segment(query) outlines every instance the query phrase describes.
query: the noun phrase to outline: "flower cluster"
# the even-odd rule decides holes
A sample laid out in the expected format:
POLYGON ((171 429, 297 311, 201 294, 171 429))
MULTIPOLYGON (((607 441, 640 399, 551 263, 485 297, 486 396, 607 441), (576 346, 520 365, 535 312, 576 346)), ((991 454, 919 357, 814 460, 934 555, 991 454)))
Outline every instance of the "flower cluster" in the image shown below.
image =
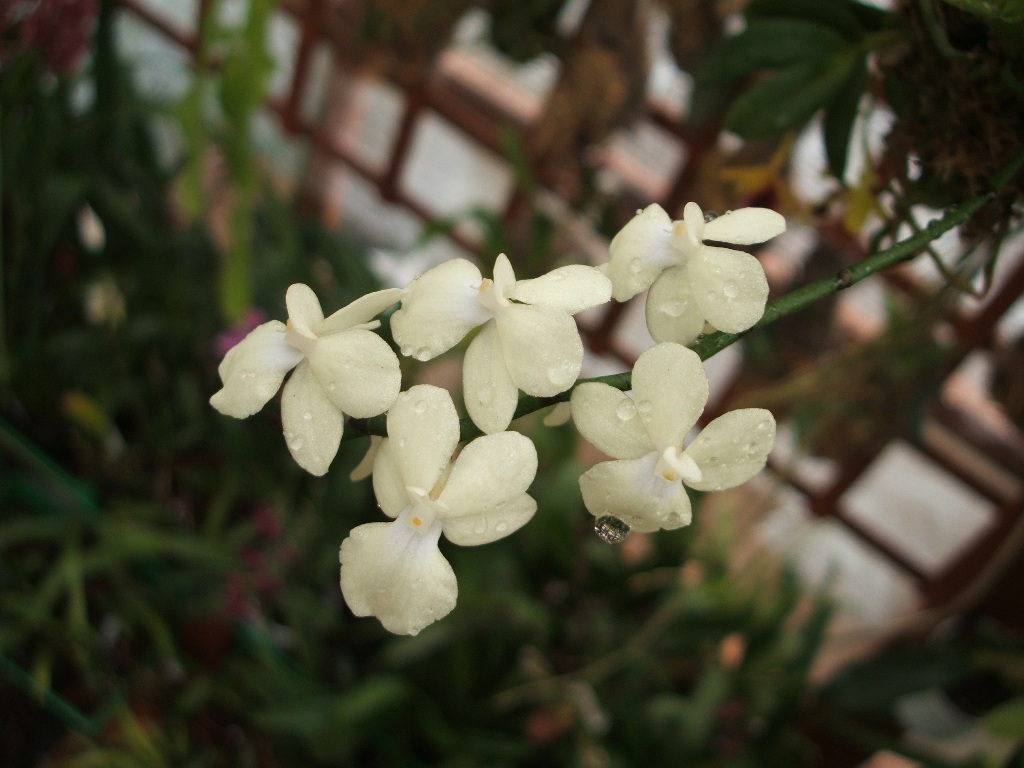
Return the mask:
POLYGON ((288 322, 262 322, 226 354, 218 370, 224 386, 209 401, 220 412, 240 419, 258 412, 282 386, 281 415, 286 445, 298 464, 314 475, 325 475, 339 448, 346 416, 365 418, 386 413, 387 435, 373 438, 370 451, 352 476, 371 476, 378 504, 391 521, 358 525, 340 546, 341 590, 354 615, 377 617, 388 631, 413 635, 454 608, 458 590, 455 575, 437 545, 442 535, 455 545, 474 546, 496 541, 526 524, 537 509, 527 492, 537 472, 537 452, 527 436, 506 430, 516 413, 520 391, 543 398, 571 393, 571 413, 581 434, 614 459, 596 465, 579 479, 584 502, 593 515, 639 531, 676 528, 690 523, 690 502, 684 487, 716 491, 743 483, 763 468, 774 440, 775 422, 768 411, 747 408, 718 417, 686 447, 685 441, 707 402, 708 384, 700 358, 686 346, 709 324, 733 333, 753 326, 763 313, 768 284, 754 256, 705 244, 705 240, 743 244, 762 242, 784 230, 782 216, 763 209, 740 209, 706 223, 701 209, 691 202, 676 223, 656 204, 641 213, 612 240, 610 262, 602 267, 566 266, 534 279, 517 280, 509 260, 500 254, 488 279, 467 259, 450 260, 419 276, 405 288, 370 293, 325 318, 313 290, 298 283, 287 290, 288 322), (639 357, 632 375, 632 396, 600 382, 576 383, 583 361, 583 346, 573 315, 614 298, 623 302, 648 287, 648 324, 658 344, 639 357), (463 391, 466 410, 483 435, 460 448, 460 421, 448 391, 422 384, 402 392, 398 355, 376 333, 377 315, 397 303, 389 325, 402 355, 425 361, 449 351, 476 329, 463 358, 463 391))

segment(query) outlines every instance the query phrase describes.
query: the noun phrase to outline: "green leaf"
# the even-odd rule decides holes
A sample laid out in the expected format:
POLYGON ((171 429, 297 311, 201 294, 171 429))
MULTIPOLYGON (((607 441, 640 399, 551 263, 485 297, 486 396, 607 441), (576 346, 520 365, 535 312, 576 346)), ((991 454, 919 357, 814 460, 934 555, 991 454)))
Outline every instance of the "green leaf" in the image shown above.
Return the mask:
POLYGON ((841 90, 832 103, 827 106, 824 115, 823 131, 829 172, 842 183, 845 171, 851 135, 857 118, 860 100, 865 87, 867 76, 866 62, 861 60, 844 84, 841 90))
POLYGON ((1011 23, 1024 21, 1024 0, 944 0, 948 4, 967 12, 1011 23))
POLYGON ((802 125, 820 109, 836 98, 860 60, 852 50, 845 50, 835 54, 824 63, 819 61, 802 62, 783 70, 757 84, 735 102, 726 117, 725 127, 747 139, 772 137, 802 125))
POLYGON ((709 56, 701 73, 701 80, 711 84, 736 78, 759 70, 783 68, 802 61, 825 60, 838 49, 842 48, 846 41, 843 36, 830 27, 821 24, 795 19, 753 19, 744 31, 721 42, 709 56))
POLYGON ((1024 696, 1019 696, 1006 702, 990 711, 984 718, 984 724, 986 729, 995 735, 1014 740, 1024 740, 1024 696))
POLYGON ((836 0, 825 2, 818 0, 752 0, 744 13, 751 24, 754 19, 785 18, 820 24, 831 28, 842 34, 848 41, 856 40, 864 35, 865 29, 850 7, 858 4, 836 0))

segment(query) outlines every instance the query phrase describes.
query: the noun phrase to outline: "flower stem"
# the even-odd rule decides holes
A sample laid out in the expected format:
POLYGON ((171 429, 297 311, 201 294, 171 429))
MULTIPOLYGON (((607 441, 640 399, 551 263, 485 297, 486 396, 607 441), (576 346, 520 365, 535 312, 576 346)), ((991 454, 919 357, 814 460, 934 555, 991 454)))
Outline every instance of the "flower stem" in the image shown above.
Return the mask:
MULTIPOLYGON (((818 300, 847 288, 876 273, 913 258, 940 236, 965 222, 989 201, 1024 165, 1024 148, 991 181, 993 191, 970 198, 907 238, 833 275, 806 285, 768 303, 764 314, 754 329, 767 326, 782 318, 806 308, 818 300)), ((575 386, 585 382, 601 382, 624 391, 631 389, 631 371, 588 379, 580 379, 567 391, 552 397, 520 396, 514 419, 559 403, 568 401, 575 386)), ((691 347, 702 360, 706 360, 739 340, 746 332, 737 334, 718 332, 709 334, 691 347)), ((348 433, 346 437, 355 437, 368 434, 387 435, 384 417, 374 417, 357 426, 362 431, 357 434, 348 433)), ((461 421, 461 440, 466 441, 482 434, 468 417, 461 421)))

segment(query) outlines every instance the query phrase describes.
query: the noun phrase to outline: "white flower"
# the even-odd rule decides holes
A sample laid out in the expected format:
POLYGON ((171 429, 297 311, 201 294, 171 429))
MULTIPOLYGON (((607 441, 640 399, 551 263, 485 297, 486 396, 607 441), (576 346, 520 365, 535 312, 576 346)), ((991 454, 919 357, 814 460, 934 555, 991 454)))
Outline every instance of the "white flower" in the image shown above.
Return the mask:
POLYGON ((674 222, 658 204, 650 205, 635 217, 615 236, 610 245, 611 261, 603 268, 613 282, 613 298, 622 302, 650 287, 646 308, 647 326, 654 340, 689 344, 703 331, 705 322, 722 331, 737 333, 751 328, 763 315, 768 293, 768 285, 763 268, 754 256, 732 249, 706 245, 705 240, 746 245, 765 241, 785 231, 785 220, 779 213, 763 208, 747 208, 731 211, 706 223, 699 205, 691 202, 685 206, 683 220, 674 222))
POLYGON ((595 382, 582 383, 574 389, 571 400, 573 417, 579 431, 593 445, 616 460, 599 463, 582 475, 579 482, 585 504, 594 516, 613 515, 640 532, 683 527, 691 522, 691 505, 683 484, 699 491, 715 491, 738 486, 762 470, 774 441, 776 424, 770 412, 762 409, 743 409, 729 412, 712 421, 684 451, 683 442, 702 412, 708 397, 708 381, 698 354, 675 343, 661 343, 642 353, 632 372, 634 400, 613 387, 595 382))
POLYGON ((363 296, 325 319, 315 293, 306 285, 294 284, 287 290, 286 301, 289 317, 287 325, 275 320, 259 325, 227 353, 218 370, 224 387, 210 398, 210 403, 223 414, 243 419, 259 411, 276 393, 289 369, 296 368, 283 389, 281 409, 286 445, 298 464, 313 475, 324 475, 337 452, 342 435, 344 414, 362 418, 383 414, 396 399, 401 385, 399 362, 391 347, 372 331, 381 324, 370 319, 398 301, 403 292, 398 289, 383 290, 363 296))
POLYGON ((525 492, 536 475, 537 457, 532 441, 519 433, 508 432, 480 437, 466 445, 453 463, 450 458, 459 441, 459 420, 448 391, 429 385, 417 385, 401 395, 387 415, 388 438, 381 442, 374 462, 373 484, 380 507, 394 522, 359 525, 340 546, 340 581, 344 598, 356 616, 376 615, 386 629, 397 634, 414 634, 454 609, 458 590, 453 570, 437 548, 442 533, 455 544, 467 546, 483 544, 505 537, 526 523, 536 511, 536 501, 525 492))
POLYGON ((507 257, 503 254, 496 259, 493 280, 483 278, 474 264, 462 259, 448 261, 420 276, 408 286, 400 309, 391 317, 391 330, 403 353, 421 360, 428 360, 452 348, 477 326, 484 326, 466 351, 463 372, 464 397, 469 415, 482 432, 492 434, 506 429, 518 404, 518 390, 540 397, 552 396, 568 389, 579 375, 584 349, 572 314, 608 301, 611 295, 611 282, 596 268, 580 265, 564 266, 536 279, 517 281, 507 257))

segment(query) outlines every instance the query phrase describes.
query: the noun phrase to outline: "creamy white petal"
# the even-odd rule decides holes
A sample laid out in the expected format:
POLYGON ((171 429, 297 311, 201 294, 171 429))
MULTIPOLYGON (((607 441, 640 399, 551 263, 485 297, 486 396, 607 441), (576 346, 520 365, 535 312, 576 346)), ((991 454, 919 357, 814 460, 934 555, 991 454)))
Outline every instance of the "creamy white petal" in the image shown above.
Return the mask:
POLYGON ((459 418, 451 397, 447 390, 431 385, 417 385, 400 394, 388 413, 387 420, 388 436, 392 451, 406 486, 419 489, 429 494, 448 465, 459 442, 460 431, 459 418))
POLYGON ((704 331, 705 319, 692 291, 688 269, 682 266, 676 266, 665 270, 655 281, 648 293, 646 307, 646 320, 649 331, 656 342, 673 342, 684 345, 689 345, 704 331))
POLYGON ((390 439, 384 439, 377 450, 373 465, 372 482, 377 503, 385 514, 395 519, 411 502, 406 489, 406 484, 399 468, 390 439))
POLYGON ((324 320, 320 327, 319 334, 324 335, 334 333, 367 323, 376 316, 402 299, 405 293, 404 289, 392 288, 369 293, 359 298, 335 312, 324 320))
POLYGON ((768 284, 763 268, 755 257, 735 250, 718 247, 704 246, 688 262, 687 267, 694 296, 707 321, 717 329, 731 333, 736 333, 749 329, 758 322, 763 315, 768 294, 768 284))
POLYGON ((685 227, 685 232, 692 246, 699 246, 706 234, 706 226, 703 212, 699 205, 693 202, 689 202, 684 208, 683 222, 685 227))
POLYGON ((672 343, 660 343, 644 352, 637 361, 632 372, 632 385, 637 409, 650 437, 660 452, 671 446, 680 447, 684 438, 697 421, 707 402, 709 390, 707 377, 698 354, 683 346, 672 343))
POLYGON ((302 468, 316 476, 324 475, 337 453, 343 431, 343 415, 327 396, 321 385, 312 372, 308 361, 303 360, 297 367, 285 385, 282 393, 281 412, 285 441, 291 455, 302 468))
POLYGON ((378 451, 384 438, 377 435, 371 435, 369 445, 367 450, 363 457, 357 465, 350 473, 349 477, 351 482, 358 482, 366 478, 371 476, 378 451))
POLYGON ((506 430, 513 417, 518 403, 518 388, 512 380, 506 365, 504 353, 499 342, 496 325, 493 321, 487 323, 467 348, 463 363, 463 396, 467 411, 476 426, 488 435, 506 430))
POLYGON ((627 523, 634 531, 647 532, 663 529, 669 530, 688 525, 691 520, 691 503, 680 481, 666 481, 654 472, 658 454, 652 453, 639 459, 607 461, 597 464, 581 476, 579 482, 585 505, 594 516, 612 515, 627 523))
POLYGON ((569 314, 575 314, 582 311, 608 302, 611 297, 611 280, 597 268, 583 265, 568 265, 554 270, 538 278, 518 281, 515 285, 511 298, 521 302, 558 309, 569 314))
POLYGON ((286 326, 279 321, 273 320, 258 326, 228 352, 218 368, 223 387, 210 398, 211 405, 223 414, 237 418, 244 418, 258 412, 274 395, 280 387, 286 373, 302 359, 302 353, 285 341, 286 326))
POLYGON ((728 212, 705 224, 703 240, 745 245, 763 242, 784 232, 786 228, 785 217, 771 209, 751 207, 728 212))
POLYGON ((492 274, 496 290, 505 298, 509 298, 509 294, 513 289, 516 283, 514 271, 508 258, 505 254, 500 254, 496 259, 492 274))
POLYGON ((313 338, 319 334, 320 326, 324 319, 320 303, 313 290, 304 284, 297 283, 290 286, 286 293, 286 303, 291 324, 298 333, 308 338, 313 338))
POLYGON ((613 288, 612 294, 616 301, 625 301, 649 287, 660 272, 667 267, 679 263, 678 254, 671 245, 673 224, 667 213, 658 204, 652 204, 632 219, 616 234, 609 246, 610 261, 605 267, 605 272, 611 280, 613 288))
POLYGON ((414 635, 433 622, 449 613, 456 604, 458 590, 454 571, 436 547, 441 528, 422 533, 401 522, 361 524, 340 545, 340 580, 342 593, 352 612, 358 616, 373 615, 380 620, 385 629, 393 633, 414 635))
POLYGON ((686 483, 697 490, 716 491, 734 487, 748 480, 763 469, 774 442, 776 430, 775 420, 769 411, 762 409, 741 409, 725 413, 711 422, 684 452, 694 460, 702 473, 702 481, 686 483))
POLYGON ((485 511, 453 518, 445 518, 441 523, 445 537, 453 543, 462 546, 475 546, 489 543, 505 537, 523 526, 532 518, 537 508, 536 500, 524 493, 503 503, 485 511))
POLYGON ((555 395, 568 389, 579 377, 583 356, 583 347, 575 321, 571 316, 557 310, 528 305, 513 304, 503 309, 496 318, 497 331, 510 376, 518 388, 529 394, 542 397, 555 395))
POLYGON ((353 329, 318 338, 309 356, 313 372, 320 381, 332 402, 345 413, 359 419, 384 413, 394 402, 399 392, 401 381, 399 362, 393 350, 377 335, 367 330, 353 329))
POLYGON ((542 422, 545 426, 552 427, 557 427, 568 423, 572 416, 571 405, 567 402, 559 402, 554 405, 543 418, 542 422))
POLYGON ((437 501, 448 508, 442 519, 447 520, 460 516, 488 511, 524 493, 533 481, 537 470, 537 455, 532 440, 517 432, 503 432, 477 438, 465 446, 455 461, 451 472, 437 501))
POLYGON ((629 396, 614 387, 598 382, 583 382, 572 391, 571 402, 573 420, 578 430, 591 444, 611 457, 618 459, 636 459, 656 449, 639 415, 634 402, 629 396))
POLYGON ((414 357, 419 360, 428 360, 454 347, 474 328, 490 319, 490 313, 477 301, 482 278, 476 266, 464 259, 452 259, 437 266, 417 278, 408 286, 400 308, 391 317, 391 330, 404 355, 414 357))

